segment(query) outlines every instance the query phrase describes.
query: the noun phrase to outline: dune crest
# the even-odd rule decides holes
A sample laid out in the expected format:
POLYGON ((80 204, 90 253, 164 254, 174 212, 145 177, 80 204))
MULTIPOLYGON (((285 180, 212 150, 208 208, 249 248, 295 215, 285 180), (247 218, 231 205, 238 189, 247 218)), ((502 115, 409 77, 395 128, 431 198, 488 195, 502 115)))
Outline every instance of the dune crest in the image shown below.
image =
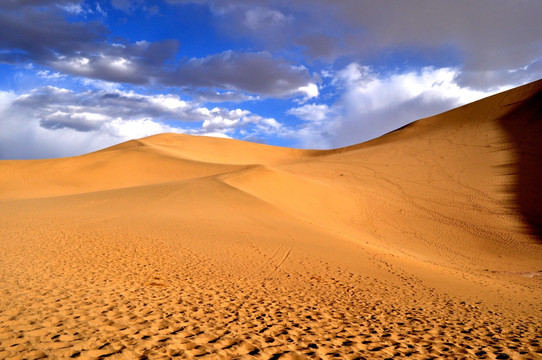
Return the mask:
POLYGON ((329 358, 542 358, 542 315, 540 306, 542 270, 542 192, 539 185, 542 156, 542 80, 416 122, 367 143, 326 151, 288 149, 233 140, 173 134, 163 134, 127 142, 83 156, 62 159, 0 161, 0 314, 0 358, 207 358, 314 359, 329 358))

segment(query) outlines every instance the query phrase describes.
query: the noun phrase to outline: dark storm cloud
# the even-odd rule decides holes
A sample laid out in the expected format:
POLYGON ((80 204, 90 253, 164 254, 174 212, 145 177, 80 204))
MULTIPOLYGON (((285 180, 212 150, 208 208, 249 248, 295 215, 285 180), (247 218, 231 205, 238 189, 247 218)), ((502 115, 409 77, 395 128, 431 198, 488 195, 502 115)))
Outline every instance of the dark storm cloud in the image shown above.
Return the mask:
MULTIPOLYGON (((518 75, 527 73, 521 72, 512 77, 506 75, 506 71, 521 69, 542 57, 542 2, 538 0, 521 0, 517 1, 501 0, 444 0, 440 1, 428 0, 397 1, 391 0, 342 0, 258 1, 236 0, 167 0, 171 3, 187 3, 206 4, 226 24, 233 23, 239 25, 230 27, 233 36, 252 36, 256 42, 263 42, 270 46, 288 48, 294 43, 302 47, 308 56, 332 61, 345 55, 363 62, 396 49, 414 48, 428 50, 444 47, 456 52, 463 60, 462 66, 465 72, 461 78, 462 84, 476 88, 483 86, 495 87, 506 84, 513 80, 521 82, 529 81, 533 76, 518 79, 518 75), (268 31, 268 26, 262 26, 259 30, 252 21, 250 28, 244 19, 253 8, 259 8, 269 13, 276 12, 291 20, 268 31)), ((269 20, 269 16, 260 16, 262 23, 269 20)), ((539 71, 533 78, 542 76, 539 71)))
POLYGON ((338 38, 321 33, 314 34, 306 34, 302 35, 296 40, 296 44, 303 47, 310 58, 319 58, 329 60, 331 60, 337 57, 341 42, 338 38))
POLYGON ((190 91, 199 88, 226 90, 269 96, 283 97, 295 94, 299 87, 306 86, 315 81, 305 68, 293 67, 285 60, 274 58, 266 53, 237 53, 232 51, 203 58, 180 61, 173 60, 179 51, 179 43, 175 40, 167 40, 152 42, 142 41, 134 43, 111 43, 107 41, 108 30, 99 22, 68 22, 64 17, 63 10, 56 5, 73 4, 69 2, 39 2, 40 6, 33 6, 39 3, 28 0, 24 2, 8 2, 0 6, 0 62, 13 64, 24 63, 35 63, 63 73, 113 82, 132 84, 167 86, 180 88, 190 91))
POLYGON ((65 73, 109 81, 137 84, 149 83, 151 77, 162 70, 165 61, 171 58, 177 53, 179 45, 176 40, 166 40, 152 43, 142 42, 134 44, 110 44, 105 41, 108 31, 104 26, 96 22, 83 23, 79 22, 71 23, 65 20, 60 10, 55 7, 23 7, 12 11, 0 11, 0 50, 0 61, 11 63, 24 62, 34 62, 65 73))
MULTIPOLYGON (((368 30, 367 38, 376 40, 364 46, 370 49, 376 44, 374 51, 400 46, 419 45, 437 47, 443 44, 455 47, 462 55, 464 59, 463 70, 473 75, 472 83, 467 75, 463 83, 476 87, 477 72, 508 70, 514 70, 524 67, 542 56, 541 40, 542 30, 542 2, 535 0, 510 1, 506 0, 481 0, 477 1, 459 0, 446 0, 437 2, 429 0, 414 0, 405 2, 379 1, 377 6, 370 6, 367 1, 354 1, 340 2, 338 14, 350 26, 362 25, 368 30)), ((508 78, 494 78, 493 86, 508 82, 508 78)))
POLYGON ((228 51, 223 53, 200 59, 191 59, 178 68, 174 75, 162 80, 166 85, 184 84, 194 87, 201 87, 230 89, 262 94, 272 96, 282 96, 294 93, 301 87, 306 86, 312 77, 305 67, 294 67, 284 60, 274 59, 268 52, 256 53, 239 53, 228 51))
POLYGON ((44 63, 55 60, 60 56, 72 56, 78 53, 91 50, 107 34, 107 30, 101 25, 93 22, 89 23, 68 23, 55 8, 49 8, 45 10, 41 10, 31 7, 18 8, 11 11, 3 11, 0 5, 0 50, 0 61, 10 62, 15 61, 24 61, 44 63))
POLYGON ((109 45, 104 43, 96 47, 94 51, 82 52, 69 56, 58 57, 45 63, 55 70, 74 75, 114 82, 134 84, 148 84, 164 75, 167 71, 163 69, 164 63, 177 53, 179 45, 176 40, 166 40, 158 42, 141 42, 134 44, 117 44, 109 45))

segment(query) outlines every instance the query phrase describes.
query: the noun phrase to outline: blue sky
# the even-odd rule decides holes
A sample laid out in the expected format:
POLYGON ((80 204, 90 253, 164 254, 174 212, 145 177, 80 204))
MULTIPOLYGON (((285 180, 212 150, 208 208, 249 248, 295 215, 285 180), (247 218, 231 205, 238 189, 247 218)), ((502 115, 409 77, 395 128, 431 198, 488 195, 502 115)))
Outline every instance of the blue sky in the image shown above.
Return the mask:
POLYGON ((42 158, 78 155, 131 139, 163 132, 173 132, 234 138, 277 145, 304 148, 328 148, 344 146, 368 140, 423 117, 435 114, 542 77, 542 3, 538 0, 411 0, 407 1, 331 0, 268 1, 254 0, 102 0, 5 0, 0 6, 0 159, 42 158))

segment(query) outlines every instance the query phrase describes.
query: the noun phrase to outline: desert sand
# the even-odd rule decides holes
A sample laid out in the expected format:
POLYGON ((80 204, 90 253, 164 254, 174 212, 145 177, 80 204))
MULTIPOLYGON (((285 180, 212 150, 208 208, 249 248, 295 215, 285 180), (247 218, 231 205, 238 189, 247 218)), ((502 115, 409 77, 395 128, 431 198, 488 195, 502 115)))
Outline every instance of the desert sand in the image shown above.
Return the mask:
POLYGON ((143 359, 191 358, 318 359, 445 358, 542 359, 542 126, 542 82, 538 81, 414 123, 372 141, 350 147, 325 151, 295 150, 225 139, 169 134, 151 136, 78 157, 41 160, 0 161, 0 359, 74 358, 143 359))

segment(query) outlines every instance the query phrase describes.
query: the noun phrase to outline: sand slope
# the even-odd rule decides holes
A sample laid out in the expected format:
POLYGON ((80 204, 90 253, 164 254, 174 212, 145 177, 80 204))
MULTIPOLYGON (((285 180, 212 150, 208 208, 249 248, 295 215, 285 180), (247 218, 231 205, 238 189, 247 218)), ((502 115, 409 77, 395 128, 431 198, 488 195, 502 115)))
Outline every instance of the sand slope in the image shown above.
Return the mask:
POLYGON ((329 151, 294 150, 230 140, 167 134, 135 140, 79 157, 46 160, 0 161, 0 358, 240 358, 285 359, 320 358, 373 359, 394 357, 431 358, 542 358, 542 266, 540 170, 542 127, 542 82, 536 82, 415 123, 367 143, 329 151))

